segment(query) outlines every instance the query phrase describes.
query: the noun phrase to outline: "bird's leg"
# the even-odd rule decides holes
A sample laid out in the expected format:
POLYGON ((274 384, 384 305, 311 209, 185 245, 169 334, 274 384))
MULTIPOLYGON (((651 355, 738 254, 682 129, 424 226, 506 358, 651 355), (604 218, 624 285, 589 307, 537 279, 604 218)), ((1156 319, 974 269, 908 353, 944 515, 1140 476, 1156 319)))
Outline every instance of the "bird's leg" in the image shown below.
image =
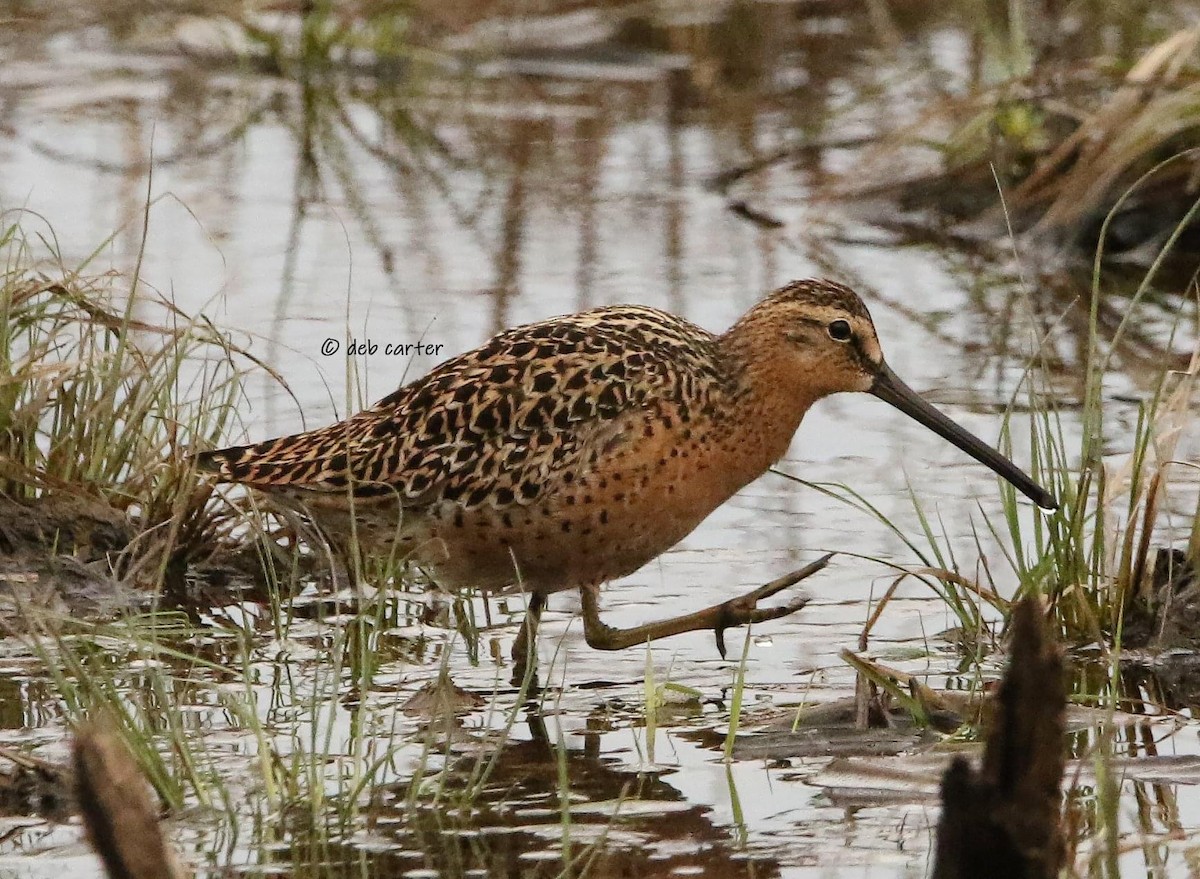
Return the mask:
POLYGON ((616 650, 687 632, 711 629, 715 631, 718 649, 723 659, 726 655, 724 633, 726 628, 776 619, 798 611, 809 602, 808 596, 803 595, 780 607, 758 608, 757 603, 799 582, 824 568, 833 554, 829 553, 803 568, 736 598, 692 613, 626 629, 612 627, 600 621, 597 584, 581 587, 585 639, 590 647, 603 650, 616 650))
POLYGON ((511 658, 518 667, 523 668, 536 650, 536 635, 541 615, 546 603, 546 596, 544 592, 531 592, 525 616, 518 635, 511 652, 511 658))

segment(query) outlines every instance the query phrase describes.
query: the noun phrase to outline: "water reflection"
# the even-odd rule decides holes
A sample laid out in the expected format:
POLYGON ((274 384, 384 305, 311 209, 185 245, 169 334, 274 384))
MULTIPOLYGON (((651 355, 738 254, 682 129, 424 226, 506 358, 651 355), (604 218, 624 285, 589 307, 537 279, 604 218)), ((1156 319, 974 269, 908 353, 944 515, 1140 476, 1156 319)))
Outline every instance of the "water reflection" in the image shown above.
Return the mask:
MULTIPOLYGON (((487 8, 434 10, 396 60, 350 65, 321 22, 281 14, 300 41, 240 59, 215 46, 203 61, 179 55, 183 37, 169 15, 148 29, 126 4, 81 6, 93 28, 9 3, 3 78, 0 208, 27 206, 48 218, 70 266, 103 244, 94 267, 141 268, 142 279, 172 293, 181 306, 255 338, 255 352, 288 378, 297 403, 264 380, 243 412, 247 436, 262 437, 325 423, 509 324, 623 300, 667 307, 715 330, 726 326, 771 286, 818 272, 853 281, 866 294, 896 369, 990 440, 1021 377, 1034 339, 1054 335, 1045 355, 1070 437, 1088 338, 1088 284, 1048 262, 1026 286, 1000 245, 905 227, 882 205, 848 206, 829 197, 839 183, 870 172, 868 145, 893 126, 918 124, 922 93, 984 83, 992 60, 979 28, 939 4, 728 3, 648 12, 643 6, 583 8, 591 17, 514 18, 489 42, 487 8), (327 339, 442 344, 442 357, 321 356, 327 339)), ((246 821, 261 848, 200 830, 199 858, 227 863, 276 859, 299 875, 559 875, 567 801, 571 860, 596 875, 782 876, 799 863, 844 876, 871 862, 920 873, 928 840, 926 808, 904 798, 844 811, 807 784, 822 764, 810 757, 774 777, 754 759, 719 767, 724 715, 674 719, 677 771, 645 767, 627 751, 645 720, 638 715, 648 657, 637 649, 602 658, 585 651, 568 594, 548 613, 541 661, 570 656, 557 711, 584 726, 578 745, 536 712, 502 742, 484 797, 466 813, 411 799, 398 768, 370 801, 361 835, 336 841, 263 812, 246 821), (591 712, 619 698, 628 706, 609 730, 591 712)), ((221 672, 170 659, 172 687, 149 677, 124 682, 160 733, 170 732, 172 711, 188 705, 197 732, 242 758, 258 746, 220 695, 250 677, 253 708, 283 738, 307 717, 279 682, 301 680, 307 700, 318 668, 350 657, 321 708, 350 729, 366 706, 388 716, 446 660, 457 684, 507 710, 516 696, 496 685, 497 663, 513 633, 501 614, 483 640, 452 650, 449 624, 414 602, 348 647, 333 623, 346 608, 322 596, 295 608, 294 628, 274 624, 270 604, 195 614, 214 637, 183 647, 221 672), (254 645, 253 662, 243 662, 240 638, 254 645)), ((716 601, 778 576, 818 547, 910 562, 911 554, 882 527, 789 482, 765 479, 718 513, 677 552, 605 591, 605 616, 623 626, 716 601)), ((915 535, 909 484, 968 559, 987 554, 1003 588, 1002 556, 971 516, 996 509, 994 481, 933 439, 866 400, 831 400, 808 418, 784 470, 856 487, 915 535)), ((766 714, 773 703, 844 695, 853 683, 836 652, 855 641, 886 568, 844 556, 812 590, 817 600, 750 653, 748 700, 766 714)), ((876 630, 874 646, 899 651, 915 674, 954 674, 961 658, 936 638, 952 622, 943 607, 906 585, 876 630)), ((1114 392, 1137 400, 1172 358, 1164 330, 1184 303, 1163 294, 1122 335, 1114 392)), ((733 666, 719 662, 709 636, 697 634, 649 652, 656 670, 712 695, 731 685, 733 666)), ((61 729, 60 695, 26 668, 0 677, 4 730, 61 729)), ((1126 795, 1146 834, 1162 838, 1196 826, 1197 802, 1181 785, 1135 780, 1126 795)), ((1111 340, 1125 315, 1126 301, 1106 296, 1096 304, 1100 335, 1111 340)), ((1194 688, 1174 680, 1150 701, 1194 712, 1194 688)), ((444 778, 448 790, 472 775, 478 756, 451 752, 444 778)), ((1098 828, 1095 788, 1080 785, 1082 837, 1098 828)), ((1163 730, 1128 732, 1128 752, 1153 756, 1163 730)), ((485 619, 490 605, 468 597, 451 619, 485 619)), ((1112 23, 1121 42, 1139 39, 1126 19, 1112 23)), ((1091 732, 1074 743, 1081 758, 1097 743, 1091 732)), ((1190 727, 1170 747, 1196 750, 1190 727)), ((1137 410, 1113 398, 1115 422, 1137 410)))
MULTIPOLYGON (((380 791, 369 808, 372 848, 380 849, 370 855, 373 876, 554 876, 585 869, 592 876, 779 876, 781 868, 771 855, 736 852, 729 830, 712 824, 708 806, 688 802, 663 773, 633 771, 600 754, 599 730, 583 733, 583 747, 569 747, 550 738, 544 718, 534 712, 525 716, 528 738, 506 744, 480 798, 467 810, 406 806, 405 791, 380 791)), ((450 764, 443 781, 451 790, 468 782, 477 770, 477 757, 471 755, 450 764)))

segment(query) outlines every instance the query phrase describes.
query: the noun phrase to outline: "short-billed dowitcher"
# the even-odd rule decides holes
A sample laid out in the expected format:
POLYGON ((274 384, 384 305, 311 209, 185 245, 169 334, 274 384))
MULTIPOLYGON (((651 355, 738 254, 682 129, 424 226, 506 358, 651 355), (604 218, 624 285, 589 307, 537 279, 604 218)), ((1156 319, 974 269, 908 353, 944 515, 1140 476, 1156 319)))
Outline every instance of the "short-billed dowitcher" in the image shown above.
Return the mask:
POLYGON ((658 309, 632 305, 604 307, 507 330, 342 422, 309 432, 199 455, 200 467, 302 506, 335 545, 345 545, 350 534, 371 551, 399 552, 431 568, 441 584, 492 590, 519 585, 531 598, 514 656, 521 659, 549 592, 580 588, 586 641, 595 648, 616 649, 687 631, 716 629, 719 638, 725 627, 776 618, 799 609, 802 599, 780 607, 758 608, 755 604, 819 568, 824 561, 735 599, 689 614, 628 629, 610 628, 599 619, 597 592, 601 583, 633 572, 681 540, 718 506, 780 459, 811 404, 837 391, 869 392, 903 411, 998 473, 1043 508, 1054 509, 1056 500, 1010 461, 925 402, 890 370, 883 357, 869 313, 854 291, 827 280, 794 281, 763 299, 721 336, 658 309))

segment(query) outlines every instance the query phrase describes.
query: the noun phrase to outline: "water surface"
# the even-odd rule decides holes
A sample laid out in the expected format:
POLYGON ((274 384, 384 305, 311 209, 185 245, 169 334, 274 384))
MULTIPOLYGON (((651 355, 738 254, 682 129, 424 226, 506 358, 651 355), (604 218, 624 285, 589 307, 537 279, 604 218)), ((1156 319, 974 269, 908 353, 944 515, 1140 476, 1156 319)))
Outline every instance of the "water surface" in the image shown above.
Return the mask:
MULTIPOLYGON (((229 329, 287 380, 288 394, 265 375, 251 381, 239 442, 327 424, 512 324, 610 303, 635 302, 670 309, 718 333, 768 291, 793 279, 826 274, 860 287, 894 370, 974 433, 995 442, 1045 321, 1065 308, 1028 282, 1040 267, 907 240, 875 224, 874 207, 830 201, 827 185, 866 159, 856 144, 916 115, 927 89, 964 87, 978 48, 965 28, 926 12, 887 41, 867 14, 818 3, 714 4, 651 19, 602 4, 532 21, 459 22, 413 58, 383 71, 320 58, 273 65, 226 55, 199 19, 165 16, 139 24, 30 22, 24 39, 4 40, 0 206, 56 240, 65 264, 139 271, 142 282, 229 329), (721 186, 718 176, 803 140, 810 148, 721 186), (346 357, 349 342, 374 345, 374 354, 346 357)), ((720 759, 742 634, 730 632, 731 658, 722 662, 708 633, 683 636, 643 649, 600 655, 585 647, 573 594, 553 597, 539 647, 547 691, 526 706, 515 703, 506 660, 520 601, 468 599, 477 620, 491 619, 475 645, 439 625, 407 620, 373 642, 383 653, 369 692, 338 700, 350 672, 328 664, 336 618, 298 619, 281 644, 264 621, 245 623, 246 607, 213 613, 213 650, 246 626, 259 632, 250 667, 224 681, 195 669, 176 706, 243 784, 260 743, 213 693, 248 682, 275 747, 285 754, 319 728, 331 778, 364 762, 362 723, 374 724, 392 763, 363 803, 358 831, 320 847, 278 814, 241 822, 238 834, 204 811, 175 819, 190 859, 255 875, 290 866, 327 876, 559 875, 564 852, 595 851, 595 875, 871 877, 924 874, 937 805, 922 793, 846 801, 813 781, 829 758, 720 759), (456 685, 485 699, 460 718, 460 740, 434 761, 451 785, 503 742, 502 754, 477 804, 460 815, 407 797, 428 743, 451 734, 401 710, 444 663, 456 685), (701 697, 647 730, 643 706, 647 665, 655 675, 696 689, 701 697)), ((919 561, 885 525, 801 484, 769 473, 722 507, 672 552, 604 590, 606 620, 622 626, 676 614, 747 591, 830 550, 843 554, 804 586, 815 599, 801 614, 755 628, 747 649, 745 725, 752 730, 788 716, 793 705, 851 694, 854 678, 837 653, 854 646, 872 605, 902 566, 919 561)), ((838 396, 813 408, 778 470, 808 480, 854 488, 908 535, 921 534, 913 497, 968 571, 982 551, 1002 593, 1015 583, 983 522, 1001 509, 996 478, 955 449, 872 397, 838 396)), ((940 686, 967 687, 977 674, 939 634, 957 622, 924 585, 906 582, 870 638, 887 660, 940 686)), ((95 875, 74 829, 35 825, 0 843, 0 876, 95 875)), ((1125 809, 1157 797, 1163 812, 1154 829, 1184 837, 1155 844, 1155 875, 1185 875, 1186 834, 1200 819, 1188 781, 1129 789, 1125 809)), ((21 709, 8 727, 15 742, 46 732, 47 753, 62 753, 60 710, 31 665, 3 669, 21 709)), ((1078 442, 1075 321, 1060 330, 1062 430, 1078 442)), ((1133 368, 1113 378, 1110 423, 1133 427, 1135 400, 1153 387, 1149 370, 1133 368)), ((1014 430, 1013 459, 1028 464, 1027 430, 1014 430)), ((1190 726, 1163 747, 1194 753, 1190 726)), ((1108 439, 1115 455, 1128 447, 1119 432, 1108 439)))

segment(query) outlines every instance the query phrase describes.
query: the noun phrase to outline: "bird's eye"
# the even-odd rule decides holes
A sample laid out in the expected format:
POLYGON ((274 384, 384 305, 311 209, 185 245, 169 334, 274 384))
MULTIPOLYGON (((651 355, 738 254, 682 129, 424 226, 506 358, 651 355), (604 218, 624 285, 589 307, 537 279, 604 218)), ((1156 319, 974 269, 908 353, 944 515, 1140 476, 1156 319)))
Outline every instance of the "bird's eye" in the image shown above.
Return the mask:
POLYGON ((850 324, 845 320, 838 319, 831 322, 828 326, 828 334, 833 340, 841 342, 849 341, 853 334, 850 324))

